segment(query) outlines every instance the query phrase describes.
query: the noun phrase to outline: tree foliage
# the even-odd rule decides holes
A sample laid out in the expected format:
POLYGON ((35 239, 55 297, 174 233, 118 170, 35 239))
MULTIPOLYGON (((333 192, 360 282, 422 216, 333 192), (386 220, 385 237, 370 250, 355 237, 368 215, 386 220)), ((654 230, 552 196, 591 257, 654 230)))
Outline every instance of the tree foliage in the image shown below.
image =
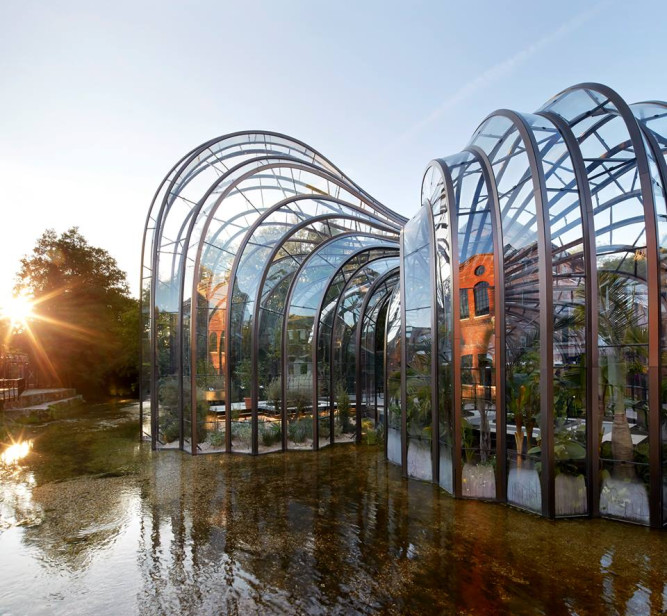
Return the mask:
POLYGON ((25 339, 40 370, 40 379, 43 384, 74 387, 88 398, 98 398, 111 394, 133 392, 136 386, 138 371, 139 343, 138 301, 130 297, 125 274, 106 250, 90 246, 75 226, 60 235, 53 230, 47 230, 38 240, 31 254, 22 259, 16 287, 18 292, 27 292, 34 297, 36 317, 25 339))

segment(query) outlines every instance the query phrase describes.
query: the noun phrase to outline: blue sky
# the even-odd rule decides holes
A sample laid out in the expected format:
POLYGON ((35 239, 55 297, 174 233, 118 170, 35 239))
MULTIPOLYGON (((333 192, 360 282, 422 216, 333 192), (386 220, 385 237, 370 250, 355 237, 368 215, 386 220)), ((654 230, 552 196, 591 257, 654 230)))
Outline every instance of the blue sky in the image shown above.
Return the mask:
POLYGON ((585 80, 606 83, 628 100, 667 99, 667 4, 666 0, 580 2, 320 2, 290 1, 132 2, 4 0, 0 5, 0 177, 3 233, 0 243, 0 297, 12 286, 19 260, 47 227, 62 231, 76 224, 91 243, 107 249, 127 272, 133 293, 137 293, 141 239, 147 209, 160 179, 184 153, 209 138, 238 130, 265 129, 283 132, 309 143, 383 203, 409 216, 417 210, 422 173, 430 159, 460 151, 484 117, 498 107, 531 112, 562 89, 585 80))

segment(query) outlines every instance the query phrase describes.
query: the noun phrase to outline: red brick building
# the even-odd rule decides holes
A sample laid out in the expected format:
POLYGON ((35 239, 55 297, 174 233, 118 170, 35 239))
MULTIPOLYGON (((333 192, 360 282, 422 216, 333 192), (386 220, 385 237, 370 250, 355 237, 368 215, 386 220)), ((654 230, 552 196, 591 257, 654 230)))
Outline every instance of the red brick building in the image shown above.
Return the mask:
MULTIPOLYGON (((493 345, 495 298, 495 283, 493 257, 492 253, 474 255, 459 266, 460 294, 461 366, 462 385, 491 386, 493 359, 495 352, 493 345)), ((475 393, 471 388, 466 388, 471 396, 475 393)))

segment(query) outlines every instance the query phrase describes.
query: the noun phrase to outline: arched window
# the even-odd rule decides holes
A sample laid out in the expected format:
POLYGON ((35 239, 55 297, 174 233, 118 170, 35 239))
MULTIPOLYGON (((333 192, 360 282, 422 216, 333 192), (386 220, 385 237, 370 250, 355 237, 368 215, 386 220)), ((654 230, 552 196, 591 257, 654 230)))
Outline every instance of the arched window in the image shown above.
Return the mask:
POLYGON ((475 316, 479 316, 489 314, 489 294, 488 292, 489 286, 488 282, 483 281, 478 283, 474 287, 475 316))
POLYGON ((216 332, 211 332, 209 335, 209 352, 213 352, 217 351, 218 345, 218 341, 216 332))

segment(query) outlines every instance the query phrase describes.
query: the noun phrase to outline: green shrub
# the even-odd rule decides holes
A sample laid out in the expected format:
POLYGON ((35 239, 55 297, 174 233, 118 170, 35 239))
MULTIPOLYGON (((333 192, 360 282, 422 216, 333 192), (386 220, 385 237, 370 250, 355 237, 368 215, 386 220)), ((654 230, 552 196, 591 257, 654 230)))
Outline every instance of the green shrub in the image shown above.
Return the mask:
POLYGON ((180 426, 178 422, 172 419, 168 418, 161 418, 160 424, 162 440, 166 443, 171 443, 179 438, 180 430, 180 426))
POLYGON ((326 439, 330 437, 330 421, 328 417, 319 420, 319 437, 326 439))
POLYGON ((373 423, 370 419, 366 418, 362 420, 361 428, 362 426, 362 440, 365 444, 370 445, 374 445, 378 444, 379 440, 378 432, 380 428, 376 429, 373 423))
POLYGON ((305 418, 303 419, 299 419, 291 422, 288 427, 288 435, 291 441, 298 444, 305 442, 307 438, 312 438, 312 420, 305 418))
POLYGON ((378 437, 377 432, 374 428, 369 428, 363 435, 363 442, 368 445, 378 445, 378 437))
POLYGON ((225 443, 225 431, 211 431, 208 436, 208 441, 212 447, 217 447, 215 448, 223 447, 225 443))
POLYGON ((252 428, 250 422, 232 422, 232 439, 237 442, 237 446, 239 445, 245 448, 250 448, 252 440, 252 428))
POLYGON ((263 445, 267 447, 273 445, 281 440, 282 436, 280 424, 276 422, 265 422, 259 424, 259 433, 263 445))
POLYGON ((299 417, 312 405, 312 398, 313 394, 312 385, 312 378, 310 374, 290 377, 287 384, 287 394, 288 406, 296 409, 296 412, 299 417))

